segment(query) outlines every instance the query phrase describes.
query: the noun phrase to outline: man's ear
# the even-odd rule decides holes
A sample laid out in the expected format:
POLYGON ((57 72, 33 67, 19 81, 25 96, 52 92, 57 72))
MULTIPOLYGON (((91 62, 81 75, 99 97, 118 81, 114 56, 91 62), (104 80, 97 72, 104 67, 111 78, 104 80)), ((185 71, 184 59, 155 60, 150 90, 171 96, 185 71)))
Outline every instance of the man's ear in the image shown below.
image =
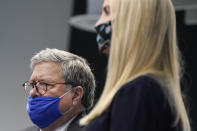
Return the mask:
POLYGON ((73 88, 73 92, 74 94, 72 99, 73 101, 73 105, 74 105, 78 104, 81 100, 83 96, 84 92, 83 93, 83 88, 80 86, 75 87, 73 88))

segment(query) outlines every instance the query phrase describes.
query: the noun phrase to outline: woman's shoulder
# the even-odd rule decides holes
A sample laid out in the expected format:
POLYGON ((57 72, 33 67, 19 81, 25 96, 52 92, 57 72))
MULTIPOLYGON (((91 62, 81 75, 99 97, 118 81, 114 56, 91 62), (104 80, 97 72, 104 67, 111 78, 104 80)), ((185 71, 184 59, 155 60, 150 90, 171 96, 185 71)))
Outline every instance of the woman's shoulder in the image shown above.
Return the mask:
POLYGON ((114 110, 118 109, 119 111, 119 106, 127 108, 122 112, 130 112, 131 110, 134 112, 140 112, 139 110, 143 110, 141 113, 143 114, 143 111, 146 110, 150 116, 150 114, 153 114, 153 116, 155 116, 154 114, 158 114, 162 112, 166 112, 167 109, 169 112, 169 104, 166 93, 165 92, 166 89, 164 89, 165 87, 155 78, 151 76, 147 75, 148 76, 141 76, 123 85, 120 89, 115 95, 113 100, 111 106, 113 109, 114 110))
POLYGON ((124 100, 129 99, 131 100, 132 99, 139 101, 149 101, 147 102, 154 101, 160 103, 164 102, 164 103, 168 102, 166 101, 167 96, 165 94, 166 90, 164 86, 157 80, 153 77, 148 75, 142 75, 144 76, 140 76, 133 80, 126 83, 119 89, 114 98, 114 101, 119 101, 120 99, 124 100))
POLYGON ((148 75, 142 75, 144 76, 140 76, 131 81, 128 82, 123 85, 118 92, 126 92, 124 93, 135 90, 136 91, 141 91, 139 90, 148 91, 161 91, 162 88, 165 88, 159 83, 160 82, 153 77, 154 76, 148 75))

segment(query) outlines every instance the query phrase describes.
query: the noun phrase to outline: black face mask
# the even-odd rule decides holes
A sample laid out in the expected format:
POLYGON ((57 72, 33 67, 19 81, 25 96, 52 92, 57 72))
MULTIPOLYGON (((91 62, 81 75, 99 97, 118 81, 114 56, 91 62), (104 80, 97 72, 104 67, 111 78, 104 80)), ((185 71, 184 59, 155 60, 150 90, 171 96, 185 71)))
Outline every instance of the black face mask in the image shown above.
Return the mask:
POLYGON ((111 21, 107 21, 109 22, 106 22, 102 24, 95 27, 97 34, 96 40, 98 45, 99 51, 101 52, 107 48, 109 48, 111 40, 112 29, 111 25, 111 21))

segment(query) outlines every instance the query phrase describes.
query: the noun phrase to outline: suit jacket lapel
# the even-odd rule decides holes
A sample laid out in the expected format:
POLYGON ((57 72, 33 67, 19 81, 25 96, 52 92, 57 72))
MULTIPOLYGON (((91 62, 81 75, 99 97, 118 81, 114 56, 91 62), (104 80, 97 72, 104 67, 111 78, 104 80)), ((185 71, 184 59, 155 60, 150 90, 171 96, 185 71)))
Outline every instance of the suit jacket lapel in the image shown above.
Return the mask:
POLYGON ((80 126, 79 124, 79 120, 84 116, 87 114, 85 113, 87 112, 83 111, 77 115, 75 119, 71 122, 67 130, 68 131, 83 131, 84 126, 80 126))

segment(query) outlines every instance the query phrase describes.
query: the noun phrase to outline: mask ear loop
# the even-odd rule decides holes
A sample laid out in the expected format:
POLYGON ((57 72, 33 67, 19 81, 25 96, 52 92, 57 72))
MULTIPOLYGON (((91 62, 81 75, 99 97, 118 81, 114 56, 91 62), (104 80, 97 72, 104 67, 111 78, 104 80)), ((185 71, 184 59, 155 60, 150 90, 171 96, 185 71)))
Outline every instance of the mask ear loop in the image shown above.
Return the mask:
POLYGON ((70 89, 65 93, 61 96, 59 97, 60 99, 70 92, 71 90, 72 92, 72 88, 70 89))
POLYGON ((61 114, 64 115, 65 115, 75 108, 77 106, 72 106, 74 107, 71 107, 66 111, 63 113, 61 114))
MULTIPOLYGON (((64 115, 68 113, 75 108, 78 104, 74 105, 76 106, 71 107, 66 111, 63 113, 60 114, 64 115)), ((65 93, 61 96, 59 97, 60 99, 65 96, 65 95, 71 91, 72 91, 73 88, 70 89, 65 93)))
POLYGON ((61 114, 64 115, 68 113, 72 110, 76 108, 79 103, 79 101, 77 104, 71 107, 66 111, 63 113, 61 114))

